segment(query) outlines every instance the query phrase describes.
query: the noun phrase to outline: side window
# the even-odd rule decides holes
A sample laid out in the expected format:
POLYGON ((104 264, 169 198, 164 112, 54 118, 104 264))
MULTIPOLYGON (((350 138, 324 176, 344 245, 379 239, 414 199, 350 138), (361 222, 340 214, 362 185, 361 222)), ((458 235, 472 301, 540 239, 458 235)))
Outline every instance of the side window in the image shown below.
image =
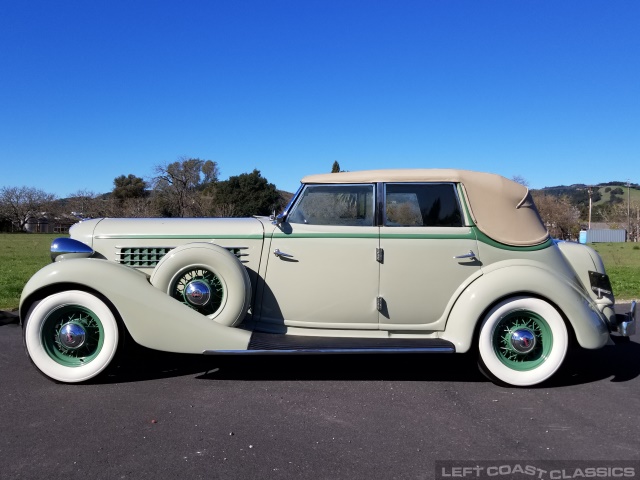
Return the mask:
POLYGON ((423 226, 456 227, 462 226, 462 217, 454 184, 435 184, 386 184, 385 189, 385 226, 423 226))
POLYGON ((307 185, 303 191, 302 196, 294 206, 288 217, 288 222, 293 223, 316 225, 361 226, 374 226, 374 185, 307 185))

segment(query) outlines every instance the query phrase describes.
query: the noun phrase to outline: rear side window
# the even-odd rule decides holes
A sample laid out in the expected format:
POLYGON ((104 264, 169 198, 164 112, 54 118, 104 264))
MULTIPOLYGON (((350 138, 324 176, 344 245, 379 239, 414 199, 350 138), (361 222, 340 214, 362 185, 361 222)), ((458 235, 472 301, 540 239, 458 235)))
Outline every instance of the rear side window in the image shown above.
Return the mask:
POLYGON ((454 184, 435 184, 425 183, 423 184, 385 184, 385 211, 384 226, 413 226, 462 227, 462 216, 454 184))
POLYGON ((299 201, 294 206, 287 220, 291 223, 318 225, 357 226, 374 226, 374 185, 307 185, 304 190, 299 201))

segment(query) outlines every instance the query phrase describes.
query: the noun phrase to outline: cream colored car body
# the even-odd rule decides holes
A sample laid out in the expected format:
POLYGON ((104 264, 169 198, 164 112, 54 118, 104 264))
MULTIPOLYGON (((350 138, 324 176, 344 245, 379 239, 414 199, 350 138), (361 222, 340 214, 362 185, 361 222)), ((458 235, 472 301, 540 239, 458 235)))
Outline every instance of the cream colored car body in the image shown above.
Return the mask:
MULTIPOLYGON (((458 353, 470 350, 487 312, 498 303, 523 296, 544 300, 560 313, 583 348, 602 348, 615 321, 613 294, 591 289, 589 271, 606 274, 598 253, 582 245, 554 242, 549 238, 525 187, 494 175, 452 170, 393 170, 321 175, 304 178, 300 192, 277 220, 260 217, 245 219, 99 219, 84 221, 72 228, 70 237, 92 248, 92 258, 74 258, 74 252, 59 254, 57 261, 34 275, 23 291, 20 310, 23 321, 32 307, 48 295, 70 289, 87 291, 107 301, 137 343, 154 349, 188 353, 247 351, 253 333, 324 338, 327 351, 331 349, 331 338, 412 339, 438 339, 450 342, 458 353), (247 272, 250 284, 250 310, 240 324, 220 325, 214 315, 203 314, 152 285, 154 272, 175 253, 204 244, 216 254, 218 246, 234 255, 247 272), (417 216, 410 185, 435 185, 452 197, 431 209, 456 211, 452 225, 425 226, 417 216), (305 194, 328 190, 305 207, 321 217, 327 213, 321 201, 335 201, 330 187, 341 186, 345 192, 336 196, 346 212, 338 221, 309 221, 302 212, 305 194), (340 225, 347 216, 346 222, 363 222, 356 225, 340 225)), ((225 260, 231 269, 235 260, 225 260)))

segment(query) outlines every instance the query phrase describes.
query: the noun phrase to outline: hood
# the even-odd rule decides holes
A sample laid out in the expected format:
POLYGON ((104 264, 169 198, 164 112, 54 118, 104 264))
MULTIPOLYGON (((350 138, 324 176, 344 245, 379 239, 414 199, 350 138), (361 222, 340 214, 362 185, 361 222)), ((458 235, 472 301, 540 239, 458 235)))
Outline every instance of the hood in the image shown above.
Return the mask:
POLYGON ((109 240, 175 240, 179 243, 186 241, 208 241, 219 239, 239 238, 248 239, 262 239, 264 235, 263 223, 255 218, 102 218, 83 221, 73 226, 70 230, 71 237, 84 243, 97 250, 96 246, 102 241, 109 240))

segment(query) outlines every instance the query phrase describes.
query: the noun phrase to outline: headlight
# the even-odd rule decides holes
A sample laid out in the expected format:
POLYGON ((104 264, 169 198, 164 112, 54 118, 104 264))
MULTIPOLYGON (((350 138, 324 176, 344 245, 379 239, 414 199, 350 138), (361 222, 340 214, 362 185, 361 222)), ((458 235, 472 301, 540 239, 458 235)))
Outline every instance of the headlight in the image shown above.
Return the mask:
POLYGON ((94 252, 90 247, 83 243, 70 238, 62 237, 64 238, 57 238, 52 242, 50 251, 51 253, 51 258, 53 262, 65 259, 74 258, 86 258, 91 256, 94 252))

